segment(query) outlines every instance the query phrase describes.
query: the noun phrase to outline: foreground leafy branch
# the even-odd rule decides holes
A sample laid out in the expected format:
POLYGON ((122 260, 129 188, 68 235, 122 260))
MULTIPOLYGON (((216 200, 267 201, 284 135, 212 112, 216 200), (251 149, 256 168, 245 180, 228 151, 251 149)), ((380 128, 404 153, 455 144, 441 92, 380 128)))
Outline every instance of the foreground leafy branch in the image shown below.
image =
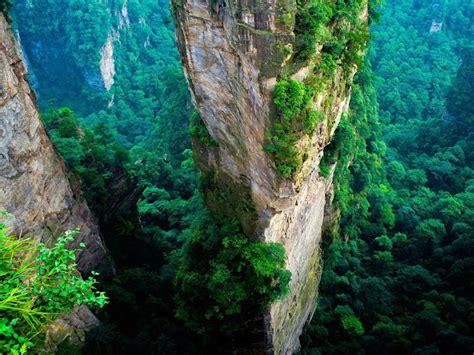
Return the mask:
MULTIPOLYGON (((85 305, 95 307, 102 307, 108 302, 105 294, 96 290, 97 280, 92 276, 85 280, 81 278, 76 269, 76 250, 66 248, 79 232, 78 229, 66 232, 64 236, 59 237, 56 243, 51 248, 28 239, 21 239, 7 234, 7 227, 0 222, 0 349, 1 353, 23 354, 29 349, 41 346, 45 327, 61 314, 69 312, 77 305, 85 305)), ((86 246, 81 242, 81 248, 86 246)), ((99 275, 93 271, 94 276, 99 275)))

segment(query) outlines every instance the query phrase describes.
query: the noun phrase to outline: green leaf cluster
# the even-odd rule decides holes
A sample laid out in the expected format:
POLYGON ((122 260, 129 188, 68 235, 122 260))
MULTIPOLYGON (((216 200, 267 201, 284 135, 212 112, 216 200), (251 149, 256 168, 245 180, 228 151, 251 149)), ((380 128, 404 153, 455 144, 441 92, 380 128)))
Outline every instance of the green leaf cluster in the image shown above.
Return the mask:
POLYGON ((322 45, 322 54, 319 58, 319 68, 326 77, 331 77, 338 62, 348 68, 355 64, 361 66, 364 47, 368 39, 368 27, 361 15, 363 7, 367 4, 365 0, 338 1, 314 0, 298 0, 295 30, 295 47, 293 59, 295 65, 301 65, 312 59, 316 59, 318 45, 322 45))
POLYGON ((273 93, 274 97, 273 101, 276 107, 276 116, 273 122, 272 132, 267 134, 268 138, 271 143, 265 146, 265 151, 273 154, 274 160, 278 170, 284 177, 291 178, 300 170, 303 164, 303 152, 297 147, 297 143, 305 134, 311 136, 318 124, 324 120, 324 115, 320 112, 315 110, 310 107, 314 92, 311 86, 292 79, 282 79, 276 85, 273 93))
POLYGON ((7 234, 7 229, 4 224, 0 224, 0 350, 5 353, 18 354, 26 353, 28 349, 41 346, 46 326, 62 313, 67 313, 74 307, 82 304, 94 307, 102 307, 108 302, 105 293, 96 290, 96 273, 86 279, 82 279, 76 270, 76 256, 77 250, 67 248, 80 230, 69 231, 63 236, 59 237, 55 244, 50 248, 29 239, 21 239, 7 234))
POLYGON ((229 335, 239 331, 241 327, 236 321, 244 321, 250 312, 260 312, 273 302, 287 294, 291 273, 285 269, 285 253, 282 244, 251 241, 241 230, 240 223, 236 220, 225 218, 218 222, 207 216, 202 224, 194 229, 192 237, 186 243, 177 268, 176 280, 177 290, 177 316, 193 329, 201 333, 229 335))
POLYGON ((98 215, 107 209, 107 190, 114 173, 120 173, 124 168, 125 163, 129 160, 128 152, 119 146, 114 140, 114 136, 105 125, 98 125, 93 129, 87 128, 70 108, 64 107, 56 109, 50 109, 41 117, 57 149, 66 162, 70 170, 80 177, 82 190, 86 199, 98 215))
POLYGON ((191 116, 189 126, 189 134, 200 142, 209 147, 213 147, 218 145, 216 141, 211 137, 205 125, 197 111, 194 111, 191 116))

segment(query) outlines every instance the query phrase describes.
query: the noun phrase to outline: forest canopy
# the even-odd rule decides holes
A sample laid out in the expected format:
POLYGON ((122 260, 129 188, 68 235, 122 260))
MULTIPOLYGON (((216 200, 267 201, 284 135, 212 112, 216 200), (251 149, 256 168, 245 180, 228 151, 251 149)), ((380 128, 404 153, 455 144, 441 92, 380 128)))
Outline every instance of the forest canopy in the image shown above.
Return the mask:
POLYGON ((365 349, 369 353, 467 353, 474 349, 474 325, 472 321, 473 265, 474 228, 472 191, 474 182, 472 88, 474 82, 472 49, 474 4, 468 1, 446 1, 433 5, 431 1, 387 1, 382 9, 381 23, 372 27, 374 37, 369 57, 374 74, 367 69, 359 74, 352 98, 349 122, 360 135, 353 162, 338 180, 339 189, 336 195, 336 204, 342 212, 339 231, 328 236, 325 257, 325 265, 316 315, 303 337, 303 353, 341 354, 365 349), (442 29, 434 31, 432 25, 442 23, 442 29))

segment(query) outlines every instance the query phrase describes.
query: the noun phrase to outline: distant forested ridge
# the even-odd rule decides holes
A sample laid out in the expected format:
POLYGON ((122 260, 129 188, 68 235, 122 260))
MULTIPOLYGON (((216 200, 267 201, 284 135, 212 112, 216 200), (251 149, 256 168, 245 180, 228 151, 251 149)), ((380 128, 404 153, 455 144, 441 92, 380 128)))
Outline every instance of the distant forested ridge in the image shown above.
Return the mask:
POLYGON ((340 229, 328 236, 320 298, 315 318, 302 338, 304 353, 341 354, 350 353, 390 354, 411 353, 418 354, 471 353, 474 348, 473 294, 474 290, 474 206, 473 49, 474 4, 470 1, 387 1, 382 9, 381 23, 372 27, 374 38, 370 55, 374 75, 359 75, 358 86, 354 91, 349 120, 357 125, 356 135, 365 139, 349 165, 350 176, 340 180, 335 202, 342 212, 340 229), (360 116, 373 117, 361 125, 360 116), (365 137, 369 131, 376 135, 374 140, 365 137), (377 151, 372 147, 387 147, 377 151))
POLYGON ((187 123, 191 110, 190 98, 176 48, 174 31, 167 2, 154 0, 136 1, 97 0, 89 1, 36 1, 18 0, 11 11, 25 52, 29 61, 30 79, 38 91, 40 107, 44 110, 51 107, 68 106, 78 113, 88 125, 105 124, 114 132, 116 141, 128 149, 138 142, 153 150, 157 141, 166 149, 177 155, 191 145, 187 132, 187 123), (108 93, 103 85, 100 69, 101 53, 109 35, 112 39, 115 71, 114 83, 108 93))

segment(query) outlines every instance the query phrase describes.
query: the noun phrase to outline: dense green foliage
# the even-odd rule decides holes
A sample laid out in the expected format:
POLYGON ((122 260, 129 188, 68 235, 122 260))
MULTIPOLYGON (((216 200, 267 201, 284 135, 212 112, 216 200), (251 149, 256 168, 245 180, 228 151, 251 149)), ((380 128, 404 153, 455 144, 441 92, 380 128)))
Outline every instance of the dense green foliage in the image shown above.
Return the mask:
POLYGON ((126 1, 126 17, 123 8, 123 1, 111 0, 78 1, 74 0, 60 1, 35 1, 19 0, 14 3, 12 14, 16 22, 24 49, 30 64, 30 79, 38 93, 40 106, 44 111, 53 106, 66 106, 72 108, 91 126, 104 123, 114 135, 114 139, 123 147, 130 149, 137 143, 149 150, 155 149, 158 141, 161 149, 177 156, 189 146, 187 127, 192 109, 186 84, 179 59, 167 1, 161 0, 126 1), (114 84, 109 92, 105 92, 99 70, 100 52, 109 35, 113 36, 115 71, 114 84))
POLYGON ((113 95, 112 104, 98 109, 84 119, 91 124, 103 123, 116 133, 116 138, 123 147, 130 148, 134 145, 140 145, 150 151, 158 147, 164 152, 180 157, 182 152, 189 147, 188 121, 192 111, 192 107, 186 81, 183 74, 175 43, 175 35, 169 12, 168 0, 127 1, 128 15, 130 26, 121 30, 120 42, 115 42, 116 76, 114 85, 109 93, 113 95))
POLYGON ((206 335, 219 333, 231 335, 243 328, 242 323, 249 317, 255 317, 257 312, 287 293, 291 273, 285 269, 284 249, 281 244, 273 243, 252 242, 241 232, 239 221, 226 218, 215 224, 208 217, 199 227, 194 229, 192 238, 186 242, 183 252, 185 257, 180 259, 176 279, 178 286, 178 301, 177 316, 194 329, 206 335))
POLYGON ((107 202, 108 187, 112 181, 113 174, 119 174, 123 169, 123 165, 129 160, 127 152, 114 141, 112 135, 104 125, 97 125, 93 131, 81 124, 73 111, 68 108, 61 108, 56 110, 50 109, 41 117, 57 149, 66 162, 73 173, 77 174, 81 182, 81 188, 86 199, 97 214, 101 215, 108 209, 107 202))
MULTIPOLYGON (((307 148, 301 140, 306 136, 311 137, 317 126, 326 118, 324 113, 311 108, 314 94, 323 91, 334 90, 334 84, 341 85, 348 79, 355 67, 362 67, 363 57, 368 39, 368 26, 363 9, 367 4, 367 0, 336 1, 314 0, 297 0, 297 9, 294 28, 295 38, 291 55, 280 76, 274 90, 274 103, 276 107, 271 129, 267 134, 268 143, 264 150, 272 154, 278 171, 285 177, 291 179, 300 171, 307 156, 307 148), (307 66, 310 72, 304 83, 288 78, 303 66, 307 66), (345 77, 340 77, 336 80, 335 75, 337 68, 345 77)), ((320 109, 323 110, 333 103, 329 97, 320 109)), ((320 167, 322 175, 327 175, 328 167, 324 165, 320 167)), ((372 8, 378 1, 369 1, 372 8)), ((330 127, 333 122, 328 122, 330 127)))
POLYGON ((189 129, 190 136, 196 138, 200 142, 209 147, 216 146, 217 142, 211 137, 204 123, 197 112, 198 111, 194 111, 190 118, 189 129))
MULTIPOLYGON (((473 4, 465 1, 451 1, 433 7, 430 1, 407 1, 388 1, 379 26, 374 27, 376 36, 372 55, 375 77, 361 72, 353 95, 352 112, 348 121, 354 130, 341 146, 353 153, 334 148, 332 156, 345 164, 338 166, 336 205, 341 211, 340 229, 328 237, 320 298, 315 318, 303 337, 304 353, 344 354, 349 353, 419 353, 470 353, 474 347, 473 302, 472 250, 474 237, 472 183, 474 178, 472 107, 473 63, 472 50, 465 47, 473 33, 473 4), (444 24, 442 31, 430 33, 430 26, 433 19, 444 24), (384 126, 379 123, 378 110, 384 126)), ((338 130, 347 131, 344 122, 338 130)))
POLYGON ((82 69, 91 70, 98 68, 99 58, 99 52, 93 49, 101 48, 107 37, 107 30, 110 25, 110 17, 107 13, 107 6, 106 2, 98 0, 89 0, 69 1, 58 3, 42 0, 33 2, 21 1, 15 1, 14 15, 18 15, 18 23, 25 23, 25 34, 35 36, 48 37, 55 33, 61 34, 61 38, 55 37, 53 40, 69 48, 76 49, 70 53, 82 69), (35 21, 31 20, 26 16, 35 16, 35 21))
MULTIPOLYGON (((29 239, 22 239, 7 234, 7 230, 4 224, 0 224, 0 349, 2 353, 21 354, 26 353, 28 349, 43 346, 42 342, 46 326, 62 313, 67 313, 75 306, 83 304, 94 307, 103 307, 107 302, 107 298, 104 293, 94 289, 97 282, 93 276, 85 280, 78 276, 75 263, 77 250, 66 248, 79 231, 71 231, 60 237, 52 247, 48 247, 41 243, 36 243, 29 239)), ((99 275, 93 272, 94 276, 99 275)))
POLYGON ((277 107, 276 118, 273 123, 273 128, 272 133, 268 133, 271 143, 264 147, 266 151, 273 154, 278 171, 285 177, 290 178, 301 169, 303 162, 303 152, 297 147, 296 142, 306 134, 311 136, 315 129, 318 123, 322 122, 324 118, 323 114, 309 107, 312 99, 314 90, 311 86, 291 79, 288 80, 280 80, 275 87, 274 92, 274 103, 277 107))
POLYGON ((339 63, 343 64, 345 68, 349 68, 354 64, 360 65, 363 51, 367 38, 367 25, 360 15, 366 0, 337 1, 315 0, 298 0, 295 30, 296 37, 293 62, 297 65, 318 58, 319 63, 318 68, 329 78, 339 63), (317 55, 317 45, 322 45, 321 55, 317 55))

